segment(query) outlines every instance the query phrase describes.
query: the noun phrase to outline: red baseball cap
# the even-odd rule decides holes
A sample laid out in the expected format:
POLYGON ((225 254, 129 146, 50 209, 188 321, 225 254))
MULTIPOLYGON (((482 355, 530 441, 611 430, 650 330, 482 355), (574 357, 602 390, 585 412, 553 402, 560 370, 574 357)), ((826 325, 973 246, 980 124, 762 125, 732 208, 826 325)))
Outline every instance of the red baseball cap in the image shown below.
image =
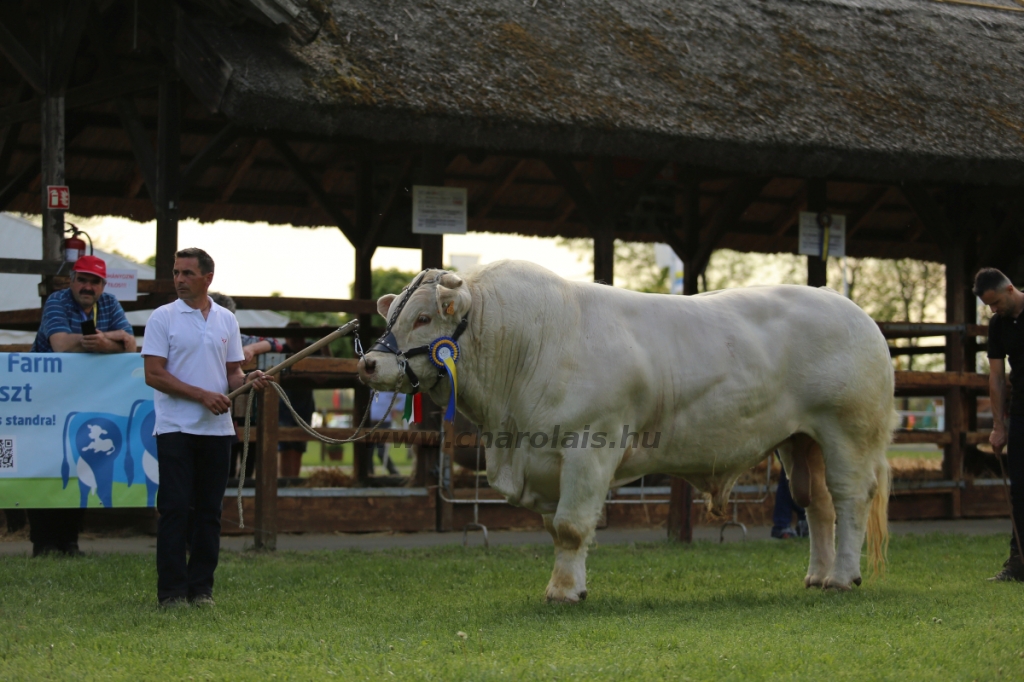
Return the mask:
POLYGON ((105 261, 97 257, 89 255, 83 255, 78 258, 73 267, 72 270, 76 272, 81 272, 94 275, 106 280, 106 268, 105 261))

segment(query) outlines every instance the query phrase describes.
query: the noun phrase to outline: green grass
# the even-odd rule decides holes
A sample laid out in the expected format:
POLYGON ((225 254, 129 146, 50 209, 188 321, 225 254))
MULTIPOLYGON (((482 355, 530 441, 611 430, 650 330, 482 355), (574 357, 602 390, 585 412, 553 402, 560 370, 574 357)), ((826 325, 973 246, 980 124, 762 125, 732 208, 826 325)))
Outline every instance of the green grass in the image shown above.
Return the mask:
POLYGON ((605 546, 592 551, 588 601, 574 606, 543 603, 541 596, 551 568, 551 547, 461 548, 366 553, 354 551, 267 555, 225 553, 217 575, 216 608, 160 612, 155 605, 155 570, 152 556, 93 556, 80 560, 0 558, 0 680, 73 679, 432 679, 436 680, 539 679, 625 680, 736 679, 862 680, 1020 679, 1024 672, 1024 585, 986 583, 1006 555, 1006 537, 896 537, 890 547, 890 576, 845 594, 803 589, 802 580, 807 557, 805 541, 727 544, 605 546))
MULTIPOLYGON (((353 457, 351 444, 342 444, 343 457, 339 460, 333 460, 328 457, 321 459, 321 453, 322 443, 318 441, 307 442, 307 448, 300 463, 304 467, 344 467, 351 469, 353 457)), ((389 452, 401 475, 411 475, 414 464, 414 459, 411 448, 393 446, 389 452)), ((375 471, 379 474, 386 473, 379 460, 375 456, 375 471)))

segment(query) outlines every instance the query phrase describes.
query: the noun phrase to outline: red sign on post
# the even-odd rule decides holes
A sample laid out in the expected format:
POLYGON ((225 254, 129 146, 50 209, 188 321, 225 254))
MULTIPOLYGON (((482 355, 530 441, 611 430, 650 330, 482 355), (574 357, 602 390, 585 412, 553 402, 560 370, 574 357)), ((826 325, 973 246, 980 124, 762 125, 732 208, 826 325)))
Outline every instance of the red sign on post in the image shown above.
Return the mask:
POLYGON ((70 192, 68 186, 47 186, 47 208, 57 210, 69 210, 70 206, 70 192))

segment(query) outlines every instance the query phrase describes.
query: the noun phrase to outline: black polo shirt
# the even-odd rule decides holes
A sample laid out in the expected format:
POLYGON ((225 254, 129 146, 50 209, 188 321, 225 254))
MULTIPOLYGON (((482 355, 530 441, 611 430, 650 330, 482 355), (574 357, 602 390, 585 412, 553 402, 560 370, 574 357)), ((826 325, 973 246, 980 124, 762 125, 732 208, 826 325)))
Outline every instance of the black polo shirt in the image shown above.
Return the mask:
POLYGON ((988 343, 988 359, 1002 359, 1009 358, 1010 371, 1009 376, 1011 387, 1010 414, 1016 416, 1024 416, 1024 375, 1017 375, 1016 369, 1021 368, 1024 372, 1024 311, 1020 317, 1010 318, 997 315, 990 320, 988 343))

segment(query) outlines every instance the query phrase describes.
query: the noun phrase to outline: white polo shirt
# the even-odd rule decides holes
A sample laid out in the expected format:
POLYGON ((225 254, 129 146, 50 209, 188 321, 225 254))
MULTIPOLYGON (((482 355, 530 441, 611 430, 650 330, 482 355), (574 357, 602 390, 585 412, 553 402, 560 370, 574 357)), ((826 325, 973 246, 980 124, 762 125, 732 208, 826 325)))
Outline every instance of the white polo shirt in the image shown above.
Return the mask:
MULTIPOLYGON (((215 392, 228 393, 226 362, 241 362, 244 358, 237 320, 231 312, 211 301, 211 308, 205 321, 201 311, 190 307, 180 299, 155 309, 146 325, 142 355, 166 358, 168 372, 184 383, 215 392)), ((155 391, 155 434, 181 432, 197 435, 233 435, 235 431, 230 413, 215 415, 200 403, 155 391)))

